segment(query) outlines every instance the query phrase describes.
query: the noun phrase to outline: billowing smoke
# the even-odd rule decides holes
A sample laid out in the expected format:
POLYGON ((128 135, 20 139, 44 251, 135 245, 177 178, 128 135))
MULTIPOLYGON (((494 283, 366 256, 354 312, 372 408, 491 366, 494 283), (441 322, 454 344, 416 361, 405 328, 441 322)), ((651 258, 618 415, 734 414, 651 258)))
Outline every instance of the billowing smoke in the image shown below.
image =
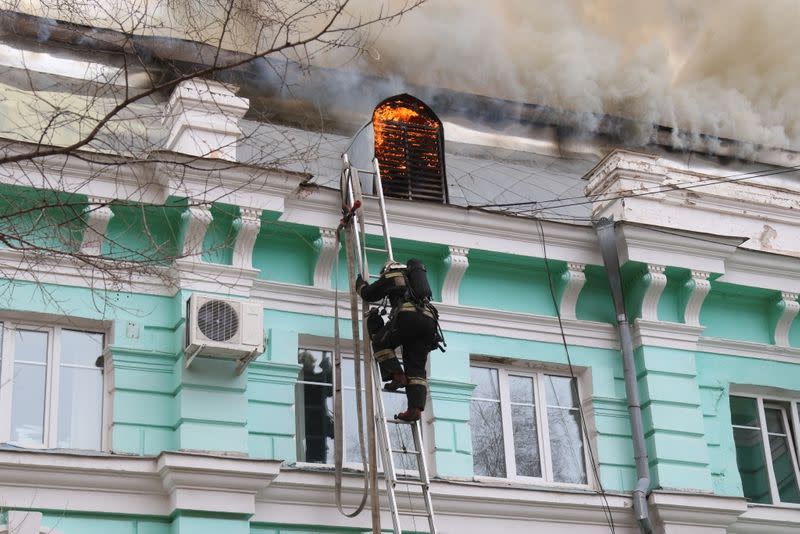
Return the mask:
MULTIPOLYGON (((592 113, 617 115, 648 123, 778 147, 800 147, 800 32, 795 26, 800 17, 800 2, 793 0, 772 0, 763 3, 752 0, 631 0, 432 0, 388 27, 372 29, 370 54, 365 54, 356 67, 372 74, 402 78, 407 82, 592 113)), ((357 0, 351 12, 368 16, 377 10, 374 0, 357 0)))

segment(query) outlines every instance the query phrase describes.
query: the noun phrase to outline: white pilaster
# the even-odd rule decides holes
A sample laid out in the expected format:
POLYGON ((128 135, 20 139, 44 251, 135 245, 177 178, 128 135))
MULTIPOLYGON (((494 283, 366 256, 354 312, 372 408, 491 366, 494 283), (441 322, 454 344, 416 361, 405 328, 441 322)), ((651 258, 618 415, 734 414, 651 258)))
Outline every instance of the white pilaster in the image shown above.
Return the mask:
POLYGON ((202 261, 201 255, 203 243, 207 229, 212 220, 212 216, 209 207, 205 206, 191 206, 182 213, 183 237, 181 252, 181 256, 185 258, 191 258, 196 261, 202 261))
POLYGON ((449 246, 449 254, 444 260, 447 270, 442 288, 442 302, 449 304, 458 304, 460 283, 469 265, 468 258, 469 249, 461 247, 449 246))
POLYGON ((261 226, 261 222, 260 218, 262 213, 261 209, 245 207, 240 207, 240 215, 235 222, 238 227, 238 231, 234 247, 232 260, 233 266, 245 269, 252 269, 252 255, 254 246, 261 226))
POLYGON ((692 270, 690 280, 686 282, 686 288, 691 291, 684 312, 684 323, 688 325, 700 326, 699 316, 703 302, 710 291, 710 283, 709 279, 710 273, 702 271, 698 271, 692 270))
POLYGON ((647 272, 644 277, 647 282, 647 288, 642 300, 641 319, 649 321, 658 321, 657 310, 659 301, 667 282, 665 271, 665 266, 651 264, 647 264, 647 272))
POLYGON ((775 345, 783 347, 789 347, 789 331, 794 320, 800 310, 800 303, 797 302, 798 294, 790 292, 781 292, 781 299, 777 304, 780 315, 775 327, 774 336, 775 345))
POLYGON ((320 235, 314 242, 314 246, 318 253, 314 274, 314 286, 321 288, 331 288, 332 282, 332 273, 335 260, 341 246, 337 246, 336 233, 334 229, 326 228, 320 228, 320 235))
POLYGON ((105 239, 108 225, 114 214, 109 206, 110 200, 98 197, 89 197, 87 207, 84 211, 84 216, 86 224, 80 248, 82 254, 97 256, 101 254, 102 246, 105 239))
POLYGON ((568 262, 567 269, 562 275, 562 279, 566 284, 562 294, 559 309, 560 314, 562 318, 571 319, 576 319, 576 306, 579 295, 586 281, 585 271, 585 264, 580 263, 568 262))

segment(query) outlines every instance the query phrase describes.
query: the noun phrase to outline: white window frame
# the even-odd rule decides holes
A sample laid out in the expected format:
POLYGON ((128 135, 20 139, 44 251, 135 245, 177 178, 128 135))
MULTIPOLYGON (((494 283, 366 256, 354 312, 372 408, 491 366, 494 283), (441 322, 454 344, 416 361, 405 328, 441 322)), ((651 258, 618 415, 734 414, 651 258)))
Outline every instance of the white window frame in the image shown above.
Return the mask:
MULTIPOLYGON (((732 388, 730 396, 756 399, 761 437, 770 488, 771 504, 759 503, 748 503, 748 506, 775 506, 795 508, 800 508, 800 503, 793 503, 781 501, 775 476, 768 430, 766 425, 765 408, 779 409, 783 414, 785 428, 792 438, 787 440, 790 448, 790 453, 794 468, 797 484, 800 485, 800 438, 800 398, 789 396, 756 394, 744 392, 739 392, 732 388), (785 404, 789 405, 790 413, 786 414, 785 404)), ((739 428, 755 430, 755 428, 742 425, 734 425, 731 420, 731 428, 739 428)))
MULTIPOLYGON (((301 335, 298 344, 298 354, 301 349, 334 352, 335 348, 334 340, 322 337, 309 335, 301 335)), ((429 473, 435 464, 432 452, 433 446, 431 439, 432 432, 423 430, 422 437, 426 460, 429 473)), ((295 467, 306 468, 333 468, 335 464, 331 463, 308 462, 299 460, 295 462, 295 467)), ((341 340, 341 353, 343 359, 353 359, 353 348, 351 340, 341 340)), ((300 450, 300 443, 299 428, 296 424, 301 410, 295 409, 295 416, 295 445, 298 458, 300 450)), ((363 465, 359 462, 347 462, 346 453, 342 467, 359 472, 363 470, 363 465)), ((400 467, 395 459, 395 471, 399 474, 410 474, 415 472, 400 467)), ((378 458, 378 472, 383 473, 381 452, 377 450, 378 458)), ((347 436, 346 419, 342 423, 343 434, 347 436)), ((362 368, 365 373, 370 370, 364 363, 362 354, 362 368)), ((368 421, 365 416, 364 423, 364 431, 367 432, 368 421)), ((307 382, 300 380, 296 380, 295 387, 299 384, 307 382)), ((364 395, 368 393, 364 382, 364 395)), ((432 421, 428 421, 427 425, 432 425, 432 421)), ((430 407, 430 397, 427 403, 430 407)), ((363 400, 366 404, 366 396, 363 400)))
MULTIPOLYGON (((33 321, 17 320, 0 317, 0 327, 2 331, 0 361, 0 443, 9 443, 29 449, 42 449, 57 448, 58 424, 61 341, 62 330, 68 330, 103 335, 103 346, 101 354, 107 364, 106 350, 109 338, 108 332, 101 328, 87 328, 83 326, 44 325, 33 321), (46 363, 43 432, 42 444, 11 442, 11 420, 13 400, 13 384, 7 377, 14 377, 16 334, 17 330, 22 330, 48 333, 46 363)), ((106 366, 100 369, 102 378, 101 419, 101 451, 110 450, 109 420, 110 416, 110 402, 106 366)))
MULTIPOLYGON (((596 482, 592 471, 587 432, 588 425, 585 421, 582 407, 583 397, 580 377, 548 369, 533 369, 521 368, 512 364, 497 364, 476 360, 470 360, 470 367, 492 369, 498 371, 498 383, 503 431, 504 451, 506 463, 506 477, 496 477, 485 475, 476 475, 474 479, 490 481, 514 481, 531 484, 585 489, 594 486, 596 482), (550 444, 549 423, 547 417, 547 408, 552 406, 543 401, 546 389, 545 379, 546 375, 568 378, 575 380, 578 396, 578 408, 581 418, 581 433, 583 445, 583 458, 586 483, 561 482, 553 480, 552 455, 550 444), (537 420, 537 434, 542 476, 538 477, 516 475, 516 460, 514 452, 510 391, 508 380, 510 375, 533 378, 535 384, 534 391, 535 412, 537 420)), ((496 399, 486 399, 471 397, 470 403, 474 400, 485 400, 497 403, 496 399)))

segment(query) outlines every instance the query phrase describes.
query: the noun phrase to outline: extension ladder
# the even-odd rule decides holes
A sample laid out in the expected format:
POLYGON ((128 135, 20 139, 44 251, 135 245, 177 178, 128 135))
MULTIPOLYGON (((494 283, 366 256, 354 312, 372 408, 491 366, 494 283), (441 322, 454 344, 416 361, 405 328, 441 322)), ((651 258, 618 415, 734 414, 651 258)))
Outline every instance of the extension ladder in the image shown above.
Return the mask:
MULTIPOLYGON (((394 534, 402 534, 400 516, 423 517, 427 519, 430 534, 437 534, 430 488, 430 482, 423 445, 420 421, 408 422, 387 416, 379 366, 378 362, 371 358, 365 358, 372 361, 375 408, 374 420, 367 423, 375 426, 386 485, 386 493, 392 520, 394 534), (397 502, 397 486, 415 487, 420 487, 426 511, 400 511, 397 502), (414 459, 416 466, 416 476, 407 476, 407 471, 400 473, 393 458, 395 454, 414 459), (402 438, 403 429, 410 429, 413 448, 407 448, 402 438), (394 428, 400 441, 399 446, 394 446, 391 441, 389 427, 394 428)), ((359 269, 363 276, 373 279, 380 275, 369 275, 367 252, 386 254, 387 261, 394 261, 378 160, 373 158, 373 170, 358 169, 350 164, 347 154, 343 154, 344 169, 342 176, 341 190, 344 209, 350 209, 354 206, 361 206, 352 211, 353 215, 348 224, 353 224, 355 229, 353 233, 359 269), (374 226, 381 226, 384 247, 380 248, 366 246, 366 226, 371 225, 365 221, 360 174, 372 175, 373 193, 377 197, 380 213, 380 224, 370 224, 374 226)), ((370 339, 364 339, 365 354, 371 350, 370 339)), ((364 318, 369 306, 365 306, 364 318)))

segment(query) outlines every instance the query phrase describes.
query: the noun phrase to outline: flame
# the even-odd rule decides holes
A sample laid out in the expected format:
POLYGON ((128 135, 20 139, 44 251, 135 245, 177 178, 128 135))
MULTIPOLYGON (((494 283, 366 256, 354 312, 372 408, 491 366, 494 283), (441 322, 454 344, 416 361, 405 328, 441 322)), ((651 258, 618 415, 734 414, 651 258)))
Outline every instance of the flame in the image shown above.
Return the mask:
POLYGON ((424 116, 417 111, 408 107, 398 107, 393 103, 388 103, 375 109, 373 116, 373 126, 376 150, 381 150, 386 141, 385 136, 385 130, 386 122, 401 122, 424 125, 433 128, 437 128, 437 123, 429 117, 424 116))

